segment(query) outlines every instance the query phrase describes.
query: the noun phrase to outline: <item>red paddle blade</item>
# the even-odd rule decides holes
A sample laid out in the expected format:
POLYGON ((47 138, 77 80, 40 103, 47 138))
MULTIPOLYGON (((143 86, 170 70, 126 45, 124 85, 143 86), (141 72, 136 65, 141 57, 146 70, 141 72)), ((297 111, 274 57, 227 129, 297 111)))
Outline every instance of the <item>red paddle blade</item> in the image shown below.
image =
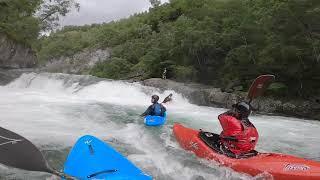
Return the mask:
POLYGON ((275 76, 273 75, 261 75, 255 79, 250 88, 248 93, 248 97, 250 100, 250 101, 259 96, 264 92, 275 78, 275 76))

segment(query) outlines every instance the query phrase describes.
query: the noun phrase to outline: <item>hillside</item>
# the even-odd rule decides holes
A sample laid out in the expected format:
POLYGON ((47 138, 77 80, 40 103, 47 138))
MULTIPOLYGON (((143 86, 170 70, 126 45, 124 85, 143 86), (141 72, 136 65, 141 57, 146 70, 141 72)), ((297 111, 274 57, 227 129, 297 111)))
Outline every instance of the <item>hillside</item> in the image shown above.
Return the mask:
POLYGON ((171 0, 170 2, 159 6, 155 6, 147 12, 134 15, 127 19, 109 23, 78 27, 70 26, 63 29, 42 40, 38 55, 42 62, 62 56, 70 56, 85 49, 112 48, 111 59, 97 64, 91 71, 92 75, 116 79, 121 79, 138 76, 142 79, 154 77, 161 77, 163 70, 167 68, 167 78, 185 82, 191 81, 214 85, 222 88, 235 87, 240 90, 246 90, 249 84, 257 75, 265 73, 275 74, 278 82, 272 85, 273 95, 310 98, 320 94, 320 25, 320 0, 288 0, 284 1, 274 0, 228 0, 224 1, 218 0, 171 0))

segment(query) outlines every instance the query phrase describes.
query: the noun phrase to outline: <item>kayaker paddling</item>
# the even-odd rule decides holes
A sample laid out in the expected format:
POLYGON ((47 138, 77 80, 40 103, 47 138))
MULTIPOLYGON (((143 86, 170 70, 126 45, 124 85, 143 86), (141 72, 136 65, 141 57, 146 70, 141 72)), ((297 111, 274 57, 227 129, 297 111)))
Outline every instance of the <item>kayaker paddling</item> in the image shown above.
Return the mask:
POLYGON ((274 76, 270 75, 262 75, 257 78, 252 84, 249 90, 248 95, 248 102, 243 101, 232 105, 232 109, 218 116, 219 121, 222 128, 220 135, 208 132, 200 132, 199 137, 207 144, 216 151, 229 157, 236 158, 244 158, 251 157, 257 155, 257 152, 255 151, 255 147, 258 141, 259 137, 258 131, 248 118, 253 108, 251 107, 250 102, 255 98, 261 95, 267 88, 274 78, 274 76))
POLYGON ((172 94, 170 94, 162 101, 161 105, 159 102, 158 104, 159 96, 155 95, 152 96, 151 101, 153 104, 149 106, 147 110, 143 113, 142 112, 141 116, 144 116, 144 121, 145 125, 150 126, 160 126, 164 124, 165 124, 167 115, 166 108, 164 105, 166 103, 172 101, 172 94))
POLYGON ((251 110, 250 102, 256 98, 262 95, 269 85, 274 79, 274 75, 262 75, 255 79, 248 92, 248 101, 238 103, 233 106, 233 110, 225 112, 218 117, 223 129, 222 133, 220 135, 185 127, 181 124, 177 123, 173 124, 173 133, 178 142, 183 149, 193 152, 199 157, 215 161, 221 165, 229 167, 238 172, 248 174, 252 176, 261 176, 261 174, 268 174, 268 179, 283 180, 298 180, 302 179, 315 180, 319 180, 320 176, 320 163, 315 161, 305 159, 285 154, 257 152, 253 150, 258 140, 258 134, 252 123, 248 120, 251 110))
POLYGON ((253 152, 258 141, 259 136, 256 127, 249 121, 248 117, 251 113, 251 109, 249 104, 245 102, 241 102, 233 105, 233 109, 224 113, 219 115, 218 118, 223 130, 220 135, 218 143, 220 143, 222 151, 230 156, 235 156, 235 157, 249 153, 253 152))
POLYGON ((151 100, 152 105, 150 105, 146 111, 139 116, 145 116, 149 115, 156 116, 161 116, 163 117, 166 111, 166 109, 162 104, 158 103, 159 97, 158 95, 152 95, 151 100))

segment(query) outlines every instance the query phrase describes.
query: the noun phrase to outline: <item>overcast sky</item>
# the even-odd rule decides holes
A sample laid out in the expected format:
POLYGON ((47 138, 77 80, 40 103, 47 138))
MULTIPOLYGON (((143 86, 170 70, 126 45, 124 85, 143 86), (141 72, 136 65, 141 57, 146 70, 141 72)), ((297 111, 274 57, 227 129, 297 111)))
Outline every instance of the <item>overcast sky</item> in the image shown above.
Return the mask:
MULTIPOLYGON (((147 11, 151 5, 148 0, 77 0, 80 4, 80 12, 74 11, 70 12, 67 16, 60 19, 60 23, 62 26, 69 25, 80 25, 96 23, 109 22, 113 20, 116 20, 127 17, 135 13, 140 12, 147 11)), ((162 2, 168 2, 168 0, 162 0, 162 2)))

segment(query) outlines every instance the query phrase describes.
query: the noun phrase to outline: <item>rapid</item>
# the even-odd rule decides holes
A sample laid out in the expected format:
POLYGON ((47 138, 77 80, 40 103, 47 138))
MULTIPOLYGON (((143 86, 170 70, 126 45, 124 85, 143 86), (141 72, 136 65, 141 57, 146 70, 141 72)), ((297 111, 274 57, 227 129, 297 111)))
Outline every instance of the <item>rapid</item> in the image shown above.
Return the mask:
MULTIPOLYGON (((221 129, 216 117, 227 109, 199 106, 191 104, 180 94, 170 90, 162 92, 155 88, 142 86, 138 83, 129 83, 122 81, 115 81, 95 78, 91 76, 42 73, 26 73, 5 86, 0 86, 0 119, 1 127, 8 129, 21 135, 33 142, 42 152, 51 166, 61 170, 70 149, 79 137, 86 134, 90 134, 102 139, 124 155, 145 172, 158 180, 178 180, 183 179, 187 180, 242 179, 263 179, 263 174, 256 177, 252 177, 232 171, 215 163, 200 159, 179 147, 172 133, 173 122, 179 122, 193 128, 219 133, 221 129), (166 104, 168 117, 166 125, 159 127, 148 127, 144 125, 143 120, 139 115, 150 105, 150 96, 158 93, 161 102, 169 93, 173 93, 173 101, 166 104)), ((289 154, 313 160, 320 161, 320 122, 279 116, 253 115, 250 118, 257 128, 260 134, 257 150, 263 152, 276 152, 289 154)), ((54 176, 44 173, 24 171, 0 165, 0 179, 59 179, 54 176)))

